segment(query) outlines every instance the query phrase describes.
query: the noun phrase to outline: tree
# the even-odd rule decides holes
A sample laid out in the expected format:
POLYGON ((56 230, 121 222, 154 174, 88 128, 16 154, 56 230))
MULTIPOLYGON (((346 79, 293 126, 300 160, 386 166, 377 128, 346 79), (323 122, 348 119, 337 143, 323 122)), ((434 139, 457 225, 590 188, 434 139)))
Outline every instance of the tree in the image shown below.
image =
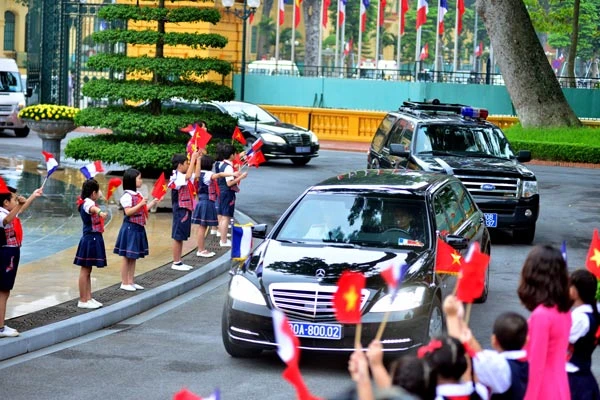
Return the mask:
POLYGON ((165 0, 159 0, 156 7, 116 4, 107 5, 99 10, 98 16, 107 21, 133 21, 156 22, 156 29, 134 30, 111 28, 95 32, 91 39, 96 43, 126 43, 130 45, 155 45, 155 56, 130 57, 124 54, 98 54, 89 58, 88 67, 94 70, 110 70, 127 79, 98 79, 87 82, 81 90, 84 95, 97 99, 105 99, 114 104, 108 107, 88 107, 79 113, 76 120, 77 125, 111 128, 114 134, 105 140, 118 145, 108 150, 99 143, 99 138, 80 138, 65 149, 65 153, 77 159, 101 159, 108 162, 119 162, 141 168, 169 169, 170 156, 158 150, 161 145, 185 143, 186 137, 177 130, 198 120, 205 120, 213 136, 230 137, 236 122, 233 118, 222 117, 195 109, 187 110, 162 108, 162 102, 175 97, 190 101, 231 100, 235 97, 233 90, 222 84, 202 80, 209 72, 225 76, 232 72, 231 63, 216 58, 200 57, 188 58, 164 57, 165 46, 187 46, 195 49, 222 48, 227 44, 227 39, 219 34, 166 32, 165 23, 189 23, 204 21, 215 25, 220 19, 220 12, 213 7, 187 7, 165 8, 165 0), (140 155, 139 160, 133 163, 122 160, 131 160, 131 152, 143 151, 140 146, 147 146, 147 153, 140 155), (146 106, 128 106, 127 102, 146 102, 146 106), (87 141, 91 144, 88 148, 83 143, 87 141), (129 142, 132 146, 123 145, 129 142))
POLYGON ((547 59, 537 36, 526 8, 522 0, 505 0, 500 2, 493 0, 477 0, 476 7, 484 22, 508 91, 522 125, 527 127, 538 126, 582 126, 580 122, 569 105, 547 59))

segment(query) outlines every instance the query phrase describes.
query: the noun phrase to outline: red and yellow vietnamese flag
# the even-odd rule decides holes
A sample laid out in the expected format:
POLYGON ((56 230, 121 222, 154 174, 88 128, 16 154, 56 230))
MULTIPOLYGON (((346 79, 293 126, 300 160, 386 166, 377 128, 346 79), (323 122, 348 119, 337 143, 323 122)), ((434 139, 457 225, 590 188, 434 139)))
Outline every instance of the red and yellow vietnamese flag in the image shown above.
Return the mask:
POLYGON ((590 245, 586 259, 586 268, 598 278, 600 278, 600 239, 599 234, 597 229, 594 229, 593 234, 592 240, 590 245))
POLYGON ((247 144, 247 142, 241 131, 238 126, 236 126, 233 133, 232 138, 233 139, 239 142, 240 144, 245 145, 247 144))
POLYGON ((122 184, 122 180, 119 178, 111 178, 108 183, 106 201, 108 202, 118 187, 122 184))
POLYGON ((333 301, 336 319, 341 323, 350 324, 359 324, 361 321, 361 293, 365 286, 366 280, 363 274, 359 272, 344 271, 338 281, 338 288, 334 295, 333 301))
POLYGON ((462 255, 458 251, 438 237, 437 240, 437 248, 435 266, 435 272, 441 274, 450 274, 457 275, 464 261, 462 255))
POLYGON ((167 186, 165 177, 164 173, 161 173, 160 177, 159 177, 155 183, 155 184, 151 193, 154 198, 161 199, 167 192, 167 186))
POLYGON ((462 266, 459 273, 456 290, 456 295, 459 300, 465 303, 472 303, 482 295, 485 287, 485 283, 486 271, 488 267, 490 258, 487 254, 481 252, 480 247, 478 242, 474 242, 471 246, 462 266))
POLYGON ((295 13, 295 17, 294 26, 297 29, 301 19, 301 6, 302 0, 294 0, 295 13))

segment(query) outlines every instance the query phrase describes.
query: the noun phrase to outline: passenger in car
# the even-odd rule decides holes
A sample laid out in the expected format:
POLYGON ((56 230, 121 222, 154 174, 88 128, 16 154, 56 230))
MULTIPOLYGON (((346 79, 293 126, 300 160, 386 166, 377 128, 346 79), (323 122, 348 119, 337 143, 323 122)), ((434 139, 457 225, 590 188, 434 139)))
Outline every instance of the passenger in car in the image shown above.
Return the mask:
POLYGON ((424 239, 424 235, 422 226, 419 223, 422 219, 417 211, 412 209, 401 207, 394 207, 392 211, 392 222, 385 228, 388 230, 399 229, 409 234, 411 240, 412 239, 423 241, 424 239))

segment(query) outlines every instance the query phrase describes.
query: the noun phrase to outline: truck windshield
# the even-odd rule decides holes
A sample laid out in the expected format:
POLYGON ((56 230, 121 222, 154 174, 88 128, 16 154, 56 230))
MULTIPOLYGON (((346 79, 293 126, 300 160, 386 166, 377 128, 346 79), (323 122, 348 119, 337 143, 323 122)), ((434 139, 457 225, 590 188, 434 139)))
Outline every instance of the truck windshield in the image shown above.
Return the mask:
POLYGON ((491 127, 452 125, 432 124, 430 125, 423 125, 419 127, 416 139, 416 153, 425 153, 448 152, 462 156, 485 157, 485 156, 509 159, 515 156, 509 144, 501 129, 491 127))
POLYGON ((20 73, 4 71, 0 71, 0 92, 23 92, 21 78, 19 74, 20 73))

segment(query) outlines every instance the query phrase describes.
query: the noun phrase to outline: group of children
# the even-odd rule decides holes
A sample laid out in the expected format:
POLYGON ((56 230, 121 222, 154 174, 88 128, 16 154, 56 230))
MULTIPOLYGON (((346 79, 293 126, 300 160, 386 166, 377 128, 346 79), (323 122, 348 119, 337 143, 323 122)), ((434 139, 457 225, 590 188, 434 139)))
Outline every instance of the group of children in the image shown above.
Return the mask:
POLYGON ((600 391, 591 370, 591 356, 597 344, 600 321, 596 302, 597 278, 589 271, 580 269, 568 274, 566 263, 560 251, 552 246, 536 246, 530 251, 522 269, 518 293, 521 302, 531 313, 529 320, 514 312, 503 313, 495 321, 491 338, 492 350, 483 350, 465 323, 463 306, 453 294, 446 298, 443 305, 449 335, 435 338, 418 350, 417 356, 407 355, 394 362, 389 373, 383 365, 382 345, 376 341, 371 343, 367 351, 357 350, 349 357, 349 372, 356 385, 352 398, 363 400, 379 398, 412 398, 426 400, 509 399, 600 400, 600 391), (376 387, 372 387, 370 374, 376 387))
MULTIPOLYGON (((173 262, 170 268, 180 271, 190 271, 193 267, 182 262, 183 242, 190 237, 192 224, 199 225, 197 242, 198 246, 197 257, 212 258, 216 253, 206 250, 205 239, 208 227, 217 227, 221 247, 231 247, 231 241, 227 239, 229 225, 235 209, 236 192, 240 181, 248 175, 233 169, 232 161, 235 156, 235 148, 229 144, 219 144, 217 148, 217 157, 222 160, 213 171, 214 158, 200 150, 193 151, 189 157, 185 154, 176 154, 172 157, 173 171, 168 186, 171 190, 172 210, 173 219, 171 237, 173 241, 173 262)), ((149 214, 148 210, 157 205, 163 198, 155 198, 148 202, 139 191, 143 183, 140 171, 128 168, 123 175, 123 194, 119 201, 124 213, 123 222, 119 232, 113 252, 122 257, 120 289, 131 292, 145 289, 134 281, 136 260, 149 254, 149 249, 145 226, 149 214)), ((77 307, 94 309, 103 305, 91 297, 91 270, 93 266, 100 267, 106 266, 106 254, 102 235, 106 214, 95 203, 101 196, 98 182, 92 178, 83 183, 79 210, 83 223, 83 234, 76 253, 74 264, 81 266, 79 281, 80 297, 77 307)))

